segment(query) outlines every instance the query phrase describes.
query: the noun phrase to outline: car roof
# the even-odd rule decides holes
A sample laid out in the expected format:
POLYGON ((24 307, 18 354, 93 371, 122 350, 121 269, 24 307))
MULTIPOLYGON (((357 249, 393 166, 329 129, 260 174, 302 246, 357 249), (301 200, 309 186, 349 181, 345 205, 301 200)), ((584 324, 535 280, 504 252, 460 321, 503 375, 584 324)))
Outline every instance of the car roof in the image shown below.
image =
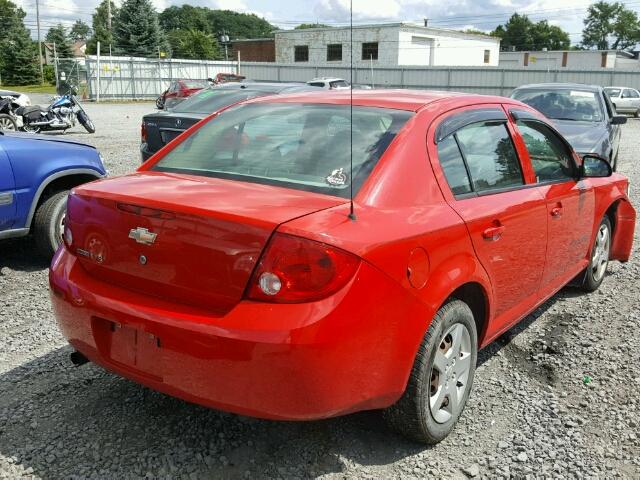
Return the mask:
POLYGON ((607 86, 609 87, 604 87, 605 90, 610 89, 629 89, 636 90, 636 89, 632 87, 622 86, 607 86))
POLYGON ((341 81, 347 81, 342 78, 336 77, 318 77, 308 81, 307 83, 312 82, 322 82, 341 81))
POLYGON ((519 86, 514 90, 527 89, 547 89, 551 90, 556 89, 558 90, 563 89, 580 89, 580 90, 596 92, 602 90, 602 87, 597 85, 590 85, 575 83, 541 83, 537 84, 530 84, 519 86))
POLYGON ((304 83, 290 82, 283 83, 277 82, 232 82, 210 87, 213 89, 238 89, 255 91, 279 93, 291 89, 300 89, 311 90, 311 87, 304 83))
POLYGON ((450 101, 451 107, 485 103, 516 104, 521 106, 521 103, 505 97, 480 95, 446 91, 380 89, 347 91, 343 90, 321 90, 315 89, 307 92, 294 93, 263 97, 248 100, 244 103, 305 103, 347 105, 352 101, 354 105, 395 109, 400 110, 417 111, 430 104, 443 101, 450 101))

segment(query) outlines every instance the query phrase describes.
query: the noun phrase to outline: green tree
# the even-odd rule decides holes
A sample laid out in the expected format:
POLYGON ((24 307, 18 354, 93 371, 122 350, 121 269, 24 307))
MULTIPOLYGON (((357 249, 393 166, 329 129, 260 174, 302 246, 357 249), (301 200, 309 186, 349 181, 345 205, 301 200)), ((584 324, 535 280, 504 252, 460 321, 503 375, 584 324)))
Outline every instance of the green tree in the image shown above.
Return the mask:
POLYGON ((4 84, 23 85, 39 83, 39 73, 37 51, 36 46, 30 37, 30 33, 22 21, 26 15, 24 11, 11 1, 7 0, 0 0, 0 53, 0 76, 4 84))
POLYGON ((97 43, 100 42, 101 46, 102 54, 109 53, 109 45, 113 45, 113 36, 108 24, 108 6, 107 2, 111 2, 111 9, 112 19, 117 15, 118 10, 115 4, 112 0, 103 0, 96 9, 92 17, 93 34, 89 39, 87 43, 86 53, 94 56, 97 52, 97 43))
POLYGON ((168 38, 171 48, 172 54, 174 58, 196 59, 206 59, 211 60, 219 57, 219 52, 218 43, 213 35, 197 30, 189 30, 178 29, 168 32, 168 38))
POLYGON ((274 36, 273 32, 278 29, 264 19, 254 14, 239 13, 227 10, 208 10, 207 17, 211 33, 217 36, 224 32, 232 39, 263 38, 270 38, 274 36))
POLYGON ((195 30, 207 33, 212 33, 210 24, 207 17, 207 13, 211 10, 205 7, 194 7, 186 4, 179 6, 171 6, 159 14, 159 21, 162 28, 167 32, 174 30, 195 30))
POLYGON ((500 25, 490 34, 502 38, 501 47, 508 50, 513 49, 517 51, 536 50, 540 50, 544 48, 551 50, 564 50, 570 48, 570 39, 568 33, 563 30, 559 27, 551 25, 545 20, 534 23, 525 15, 516 14, 512 15, 505 25, 500 25))
POLYGON ((91 33, 91 29, 84 21, 77 19, 71 28, 69 34, 69 39, 72 41, 76 41, 81 40, 86 41, 90 37, 91 33))
POLYGON ((169 51, 169 46, 164 32, 160 27, 157 14, 150 0, 124 0, 114 21, 113 30, 115 53, 124 55, 153 57, 158 55, 158 51, 169 51))
POLYGON ((637 14, 631 10, 626 8, 624 4, 619 2, 609 3, 605 1, 600 1, 589 6, 587 16, 584 20, 585 27, 582 34, 582 45, 587 48, 596 48, 600 50, 615 49, 625 49, 636 44, 640 39, 640 24, 637 14))
POLYGON ((318 23, 304 23, 294 27, 294 29, 299 30, 305 29, 322 28, 327 28, 330 26, 329 25, 318 23))
POLYGON ((45 38, 45 42, 55 44, 55 48, 57 57, 65 59, 68 58, 73 58, 73 50, 65 28, 62 23, 50 28, 45 38))

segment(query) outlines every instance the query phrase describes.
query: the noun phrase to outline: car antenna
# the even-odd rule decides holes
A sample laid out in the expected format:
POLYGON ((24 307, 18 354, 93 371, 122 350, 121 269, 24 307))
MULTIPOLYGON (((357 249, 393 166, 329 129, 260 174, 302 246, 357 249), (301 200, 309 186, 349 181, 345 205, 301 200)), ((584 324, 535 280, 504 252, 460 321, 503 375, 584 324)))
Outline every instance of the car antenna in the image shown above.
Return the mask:
POLYGON ((354 181, 353 174, 353 0, 350 0, 350 90, 349 88, 350 94, 350 212, 348 216, 352 221, 356 221, 356 217, 354 209, 353 190, 353 185, 354 181))

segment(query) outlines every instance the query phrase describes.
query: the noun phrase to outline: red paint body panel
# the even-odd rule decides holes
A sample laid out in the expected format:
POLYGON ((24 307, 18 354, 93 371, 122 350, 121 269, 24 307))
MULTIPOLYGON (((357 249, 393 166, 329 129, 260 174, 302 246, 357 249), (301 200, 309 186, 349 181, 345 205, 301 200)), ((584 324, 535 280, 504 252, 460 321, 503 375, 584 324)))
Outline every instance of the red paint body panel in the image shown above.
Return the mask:
MULTIPOLYGON (((436 311, 459 287, 470 284, 481 291, 486 304, 486 320, 478 340, 482 347, 545 301, 586 266, 599 220, 608 212, 615 218, 611 258, 626 261, 631 253, 636 214, 626 195, 627 181, 622 175, 537 186, 529 155, 513 121, 506 124, 520 159, 525 186, 509 191, 459 199, 452 195, 440 166, 434 132, 441 121, 455 111, 490 106, 509 110, 510 106, 533 112, 529 107, 509 99, 445 92, 353 91, 353 104, 416 111, 392 142, 355 198, 355 221, 348 218, 349 206, 345 199, 271 186, 149 171, 165 154, 214 117, 203 120, 155 155, 134 174, 78 187, 70 198, 68 220, 75 243, 90 253, 85 257, 63 247, 54 258, 50 273, 53 305, 60 328, 74 348, 110 370, 161 391, 198 403, 242 414, 279 419, 311 419, 388 406, 402 394, 419 345, 436 311), (247 281, 275 231, 335 246, 362 259, 354 276, 338 292, 318 301, 290 305, 246 300, 247 281), (142 245, 127 237, 138 226, 159 234, 156 245, 142 245), (111 251, 101 250, 94 231, 100 231, 111 251), (500 235, 487 241, 486 229, 498 226, 500 235), (142 253, 151 259, 147 269, 137 261, 142 253), (149 209, 133 214, 131 208, 149 209), (95 259, 103 251, 102 265, 95 259)), ((350 92, 326 91, 256 99, 249 102, 349 104, 350 92)))

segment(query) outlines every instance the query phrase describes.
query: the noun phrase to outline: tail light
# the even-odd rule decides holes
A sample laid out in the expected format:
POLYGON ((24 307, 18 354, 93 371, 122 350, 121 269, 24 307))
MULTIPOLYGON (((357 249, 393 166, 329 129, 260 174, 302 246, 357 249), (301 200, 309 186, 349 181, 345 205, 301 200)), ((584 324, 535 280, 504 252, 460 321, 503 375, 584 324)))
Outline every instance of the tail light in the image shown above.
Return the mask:
POLYGON ((141 143, 146 143, 147 141, 147 132, 146 123, 143 121, 141 125, 141 143))
POLYGON ((344 287, 354 275, 361 260, 355 255, 323 243, 285 234, 276 233, 272 238, 255 270, 248 288, 247 295, 250 300, 278 303, 298 303, 314 301, 327 297, 344 287))

